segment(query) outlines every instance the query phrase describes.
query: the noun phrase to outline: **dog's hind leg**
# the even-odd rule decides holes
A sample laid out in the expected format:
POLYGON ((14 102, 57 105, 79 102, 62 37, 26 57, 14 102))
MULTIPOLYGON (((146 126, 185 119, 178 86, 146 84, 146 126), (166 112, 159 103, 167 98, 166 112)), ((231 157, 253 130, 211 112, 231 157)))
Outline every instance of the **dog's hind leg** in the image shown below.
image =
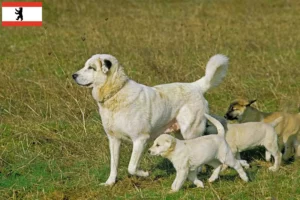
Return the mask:
POLYGON ((268 162, 271 161, 271 153, 270 152, 266 150, 265 155, 266 162, 267 160, 268 162))
MULTIPOLYGON (((294 144, 292 145, 294 145, 295 153, 295 158, 298 159, 300 158, 300 147, 299 136, 298 136, 296 140, 294 140, 294 144)), ((299 135, 299 133, 297 134, 299 135)))
POLYGON ((265 141, 265 144, 264 145, 266 149, 274 158, 274 165, 271 167, 269 167, 269 170, 273 171, 277 171, 279 168, 281 161, 282 155, 280 151, 279 150, 277 142, 277 134, 276 137, 274 137, 273 141, 265 141))
POLYGON ((234 168, 238 173, 242 180, 245 180, 243 181, 248 182, 249 179, 248 179, 247 175, 243 169, 243 168, 240 161, 235 159, 231 151, 228 151, 226 155, 226 159, 224 160, 224 164, 228 165, 230 167, 234 168))
POLYGON ((147 142, 149 138, 149 136, 145 134, 145 138, 144 136, 142 136, 134 141, 133 142, 133 148, 132 153, 129 164, 128 168, 128 172, 132 175, 135 175, 145 177, 149 175, 148 171, 138 170, 138 168, 141 156, 143 152, 147 142))
POLYGON ((202 113, 202 118, 200 113, 196 113, 192 111, 193 109, 186 106, 181 108, 176 118, 177 121, 179 125, 181 133, 184 139, 192 139, 203 135, 206 125, 206 118, 205 118, 202 113))
POLYGON ((102 185, 107 186, 112 185, 116 182, 117 172, 118 165, 119 161, 119 152, 120 148, 121 140, 115 137, 111 136, 108 134, 107 134, 109 141, 110 157, 111 155, 110 164, 110 173, 109 177, 106 182, 101 184, 102 185))
POLYGON ((293 144, 294 139, 295 141, 295 135, 293 135, 289 137, 284 144, 284 153, 282 158, 286 161, 293 156, 295 150, 293 144))
POLYGON ((219 174, 221 170, 223 165, 218 161, 214 161, 210 162, 207 164, 213 167, 214 167, 213 173, 212 174, 208 180, 210 182, 214 182, 219 176, 219 174))
POLYGON ((197 178, 197 171, 199 170, 195 169, 197 170, 189 171, 188 178, 190 181, 191 181, 198 187, 204 188, 204 185, 202 181, 197 178))

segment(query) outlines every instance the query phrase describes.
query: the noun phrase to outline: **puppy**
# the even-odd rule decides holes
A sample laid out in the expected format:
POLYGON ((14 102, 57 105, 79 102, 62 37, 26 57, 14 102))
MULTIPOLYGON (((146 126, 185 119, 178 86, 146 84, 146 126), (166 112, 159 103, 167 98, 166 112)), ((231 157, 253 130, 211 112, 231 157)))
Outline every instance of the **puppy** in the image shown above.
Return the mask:
MULTIPOLYGON (((224 123, 225 119, 220 116, 215 115, 219 122, 223 122, 222 125, 225 124, 227 128, 227 131, 225 137, 228 144, 233 154, 236 158, 240 160, 240 152, 254 148, 260 146, 264 146, 266 149, 266 160, 270 162, 271 154, 274 158, 275 162, 273 166, 269 168, 272 171, 278 171, 281 161, 282 154, 280 152, 278 146, 277 135, 273 127, 277 126, 282 120, 282 116, 278 118, 271 123, 267 124, 262 122, 251 122, 239 124, 228 124, 224 123)), ((214 132, 217 127, 211 124, 209 133, 206 128, 206 133, 211 134, 218 134, 214 132)), ((179 131, 180 129, 179 125, 175 122, 171 127, 173 131, 179 131)), ((250 167, 247 164, 241 163, 245 168, 250 167)), ((227 166, 224 166, 222 170, 226 170, 227 166)))
POLYGON ((251 100, 251 101, 240 99, 232 102, 229 107, 224 117, 230 120, 236 120, 240 123, 249 122, 263 122, 267 123, 271 122, 280 117, 283 119, 275 126, 275 130, 279 137, 280 150, 284 148, 283 160, 287 160, 293 156, 300 157, 300 114, 292 114, 281 112, 268 113, 262 112, 251 106, 256 100, 251 100))
POLYGON ((203 182, 197 178, 197 169, 203 165, 207 164, 215 168, 211 176, 208 181, 211 182, 215 181, 218 177, 223 164, 233 167, 239 174, 242 179, 247 182, 248 178, 242 167, 240 162, 235 159, 225 139, 225 133, 224 128, 219 121, 210 116, 211 115, 204 114, 206 118, 216 126, 218 131, 218 135, 210 135, 188 140, 179 140, 167 134, 164 134, 158 137, 154 142, 153 146, 149 150, 150 155, 160 155, 170 160, 176 170, 176 177, 171 188, 173 192, 178 191, 182 186, 184 182, 187 178, 191 181, 198 187, 204 187, 203 182))
POLYGON ((282 121, 282 117, 279 117, 271 123, 267 124, 262 122, 251 122, 239 124, 227 124, 228 130, 226 133, 226 140, 228 143, 232 152, 236 157, 237 159, 241 159, 239 153, 244 151, 250 149, 260 146, 264 146, 266 149, 266 161, 270 161, 272 155, 275 161, 273 166, 268 169, 274 171, 278 171, 281 161, 282 155, 279 150, 277 140, 277 135, 274 129, 274 125, 275 126, 282 121))
POLYGON ((208 104, 203 95, 207 90, 218 85, 225 76, 228 66, 228 58, 222 55, 214 55, 208 62, 206 67, 205 76, 193 83, 176 83, 161 85, 150 87, 140 84, 128 78, 119 62, 114 56, 106 54, 97 54, 87 60, 84 67, 72 75, 77 84, 90 88, 92 88, 92 94, 98 105, 103 126, 109 140, 109 146, 111 158, 110 164, 111 166, 109 178, 103 185, 112 185, 116 181, 119 158, 120 145, 122 139, 132 141, 133 145, 133 149, 128 168, 128 172, 133 175, 144 176, 148 176, 149 172, 138 169, 142 153, 149 139, 154 139, 165 131, 176 120, 181 128, 181 134, 184 139, 191 139, 202 135, 204 131, 206 122, 204 114, 208 112, 208 104))

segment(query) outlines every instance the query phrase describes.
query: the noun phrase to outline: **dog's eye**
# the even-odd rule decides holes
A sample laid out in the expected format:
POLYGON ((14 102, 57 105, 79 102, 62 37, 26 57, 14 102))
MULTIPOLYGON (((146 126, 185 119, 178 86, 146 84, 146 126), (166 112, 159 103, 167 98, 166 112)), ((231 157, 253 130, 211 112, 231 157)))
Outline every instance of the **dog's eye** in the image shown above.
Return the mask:
POLYGON ((157 144, 156 147, 159 147, 161 145, 157 144))
POLYGON ((90 66, 88 68, 89 70, 92 69, 95 71, 96 71, 95 68, 94 68, 90 66))

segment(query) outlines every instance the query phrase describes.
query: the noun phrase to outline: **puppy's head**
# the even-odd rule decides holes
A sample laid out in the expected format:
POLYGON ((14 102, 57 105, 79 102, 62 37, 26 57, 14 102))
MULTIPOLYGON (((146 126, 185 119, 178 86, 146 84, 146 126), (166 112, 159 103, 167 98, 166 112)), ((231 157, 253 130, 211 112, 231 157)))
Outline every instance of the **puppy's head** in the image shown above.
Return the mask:
POLYGON ((176 145, 176 139, 170 135, 166 134, 162 134, 155 140, 153 146, 147 151, 152 155, 160 155, 164 157, 167 157, 169 153, 171 153, 174 149, 176 145))
POLYGON ((83 68, 73 74, 72 76, 76 83, 82 86, 83 86, 91 88, 96 86, 103 85, 106 81, 107 77, 114 73, 115 72, 119 66, 118 60, 114 57, 112 55, 106 54, 96 54, 86 61, 86 62, 83 68))
POLYGON ((249 106, 257 100, 250 100, 250 101, 243 99, 239 99, 234 101, 230 104, 230 105, 227 112, 226 113, 224 117, 229 120, 234 120, 238 119, 238 117, 242 116, 247 107, 249 106))

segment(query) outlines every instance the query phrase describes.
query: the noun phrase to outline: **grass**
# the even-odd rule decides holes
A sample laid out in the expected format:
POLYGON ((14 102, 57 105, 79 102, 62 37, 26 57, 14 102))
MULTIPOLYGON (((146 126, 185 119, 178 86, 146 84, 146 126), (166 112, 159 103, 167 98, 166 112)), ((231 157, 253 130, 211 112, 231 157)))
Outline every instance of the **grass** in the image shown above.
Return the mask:
POLYGON ((206 189, 195 189, 188 181, 180 192, 173 194, 167 194, 175 175, 172 165, 164 159, 145 155, 142 160, 142 168, 150 170, 150 177, 144 178, 131 177, 126 173, 132 145, 124 142, 121 147, 122 155, 120 162, 118 181, 114 187, 101 187, 100 183, 105 181, 109 174, 109 157, 108 142, 102 127, 96 104, 92 98, 90 90, 78 87, 71 79, 71 74, 79 69, 90 56, 97 53, 110 53, 117 57, 124 66, 129 77, 143 84, 150 85, 172 82, 188 82, 198 80, 204 73, 205 65, 211 55, 221 53, 230 57, 230 66, 227 76, 220 86, 210 91, 206 95, 212 113, 223 115, 231 101, 239 97, 258 99, 257 107, 264 111, 273 111, 284 110, 297 113, 300 100, 300 42, 300 14, 300 3, 296 0, 226 0, 152 1, 107 0, 97 1, 45 0, 43 4, 43 27, 0 27, 0 123, 0 199, 143 199, 300 199, 300 181, 299 160, 284 164, 277 173, 268 172, 267 168, 271 164, 264 161, 258 150, 254 159, 249 154, 245 155, 251 159, 252 168, 246 171, 252 181, 244 184, 233 170, 226 171, 217 182, 210 184, 206 181, 210 173, 209 169, 199 175, 204 181, 206 189))

